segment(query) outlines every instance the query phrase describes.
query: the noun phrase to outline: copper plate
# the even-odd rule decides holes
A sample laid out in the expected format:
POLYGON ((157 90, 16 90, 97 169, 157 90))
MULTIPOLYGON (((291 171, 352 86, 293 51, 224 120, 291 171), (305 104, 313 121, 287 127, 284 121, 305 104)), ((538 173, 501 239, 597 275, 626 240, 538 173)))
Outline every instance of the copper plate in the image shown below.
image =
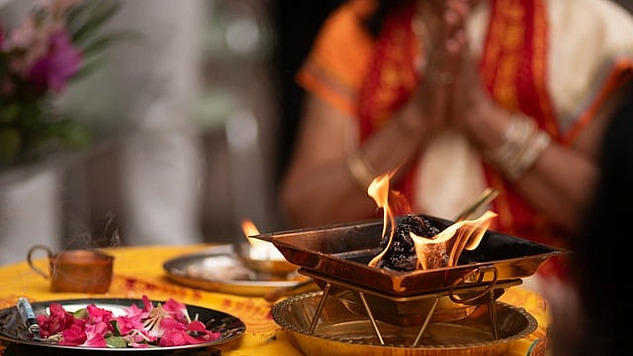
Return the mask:
POLYGON ((487 305, 481 305, 467 318, 457 322, 429 324, 423 335, 421 345, 409 348, 420 327, 400 327, 379 321, 377 325, 384 337, 385 345, 381 345, 375 336, 369 320, 349 311, 335 298, 328 298, 314 333, 309 332, 311 322, 322 296, 322 292, 314 292, 290 297, 272 307, 272 316, 275 322, 284 328, 307 356, 329 355, 346 356, 356 355, 360 356, 385 355, 395 356, 402 355, 412 356, 467 355, 508 355, 513 342, 527 336, 537 328, 538 324, 534 317, 523 309, 499 302, 495 302, 499 338, 495 341, 492 335, 487 305))

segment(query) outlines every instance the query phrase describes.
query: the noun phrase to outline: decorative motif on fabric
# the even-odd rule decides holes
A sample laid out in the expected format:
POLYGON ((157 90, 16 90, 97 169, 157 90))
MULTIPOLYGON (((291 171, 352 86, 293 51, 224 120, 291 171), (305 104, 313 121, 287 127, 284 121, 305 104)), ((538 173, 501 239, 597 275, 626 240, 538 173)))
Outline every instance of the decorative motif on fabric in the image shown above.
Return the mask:
MULTIPOLYGON (((483 81, 497 103, 510 110, 523 113, 535 119, 539 128, 546 131, 557 141, 560 137, 560 132, 546 85, 547 71, 547 39, 548 28, 545 4, 542 0, 493 0, 491 4, 491 20, 485 43, 480 69, 483 81)), ((526 204, 516 191, 497 174, 492 168, 487 166, 486 170, 487 178, 491 185, 499 190, 500 194, 494 203, 495 209, 499 215, 496 230, 545 242, 552 243, 554 234, 550 223, 526 204)))
POLYGON ((412 44, 415 39, 415 35, 411 29, 411 23, 415 7, 410 4, 396 11, 388 17, 376 44, 373 59, 366 80, 360 92, 358 108, 360 123, 360 134, 361 140, 365 139, 376 129, 383 125, 390 115, 403 105, 409 98, 419 79, 413 60, 414 56, 412 44))
MULTIPOLYGON (((400 108, 410 97, 421 78, 416 68, 415 60, 414 45, 417 38, 412 29, 412 22, 416 7, 413 1, 398 9, 387 18, 375 46, 374 53, 365 81, 359 93, 358 106, 358 112, 360 132, 359 137, 362 142, 387 121, 390 116, 400 108)), ((415 170, 410 170, 396 188, 412 202, 415 170)))

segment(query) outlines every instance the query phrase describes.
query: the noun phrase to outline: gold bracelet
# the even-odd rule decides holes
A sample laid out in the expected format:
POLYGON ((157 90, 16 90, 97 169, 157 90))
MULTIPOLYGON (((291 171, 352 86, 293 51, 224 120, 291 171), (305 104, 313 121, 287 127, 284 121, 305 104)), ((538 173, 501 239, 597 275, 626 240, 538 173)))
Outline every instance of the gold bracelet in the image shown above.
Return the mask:
POLYGON ((347 161, 347 167, 351 177, 355 184, 361 188, 362 190, 366 190, 372 182, 376 176, 375 171, 368 165, 364 159, 360 150, 358 150, 352 154, 348 156, 347 161))

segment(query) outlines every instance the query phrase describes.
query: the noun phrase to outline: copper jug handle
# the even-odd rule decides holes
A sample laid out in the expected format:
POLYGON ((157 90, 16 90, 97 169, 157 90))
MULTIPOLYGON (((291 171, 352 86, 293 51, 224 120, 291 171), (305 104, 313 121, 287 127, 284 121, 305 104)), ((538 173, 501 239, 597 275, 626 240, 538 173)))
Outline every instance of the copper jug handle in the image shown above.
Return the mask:
POLYGON ((33 253, 37 250, 45 250, 49 259, 53 258, 54 254, 52 250, 48 247, 44 245, 35 245, 31 247, 27 253, 27 261, 32 270, 44 277, 45 279, 49 279, 49 275, 34 265, 32 258, 33 253))

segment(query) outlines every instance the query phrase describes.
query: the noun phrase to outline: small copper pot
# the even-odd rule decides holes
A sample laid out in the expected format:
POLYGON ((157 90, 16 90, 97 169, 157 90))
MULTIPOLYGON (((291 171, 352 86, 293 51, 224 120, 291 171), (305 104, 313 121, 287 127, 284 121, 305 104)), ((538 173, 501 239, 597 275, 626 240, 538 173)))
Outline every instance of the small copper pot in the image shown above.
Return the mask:
POLYGON ((36 272, 51 281, 51 290, 54 292, 67 292, 90 293, 98 294, 107 292, 110 286, 112 279, 114 257, 99 250, 85 249, 66 250, 55 254, 49 247, 42 245, 35 245, 29 249, 27 256, 27 260, 31 268, 36 272), (49 274, 43 271, 34 264, 32 254, 38 250, 43 250, 48 254, 49 268, 49 274))

